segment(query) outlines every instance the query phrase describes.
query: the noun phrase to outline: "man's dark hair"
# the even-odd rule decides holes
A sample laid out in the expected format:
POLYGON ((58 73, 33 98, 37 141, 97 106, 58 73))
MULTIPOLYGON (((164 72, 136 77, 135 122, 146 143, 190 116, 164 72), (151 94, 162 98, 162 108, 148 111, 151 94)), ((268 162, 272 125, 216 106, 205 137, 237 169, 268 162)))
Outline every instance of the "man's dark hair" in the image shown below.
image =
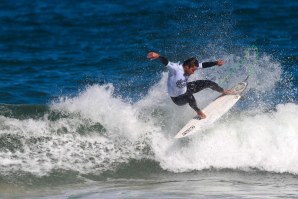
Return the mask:
POLYGON ((194 66, 198 67, 199 64, 197 59, 193 57, 191 58, 190 58, 183 62, 183 66, 187 66, 186 65, 192 68, 192 67, 196 67, 194 66))

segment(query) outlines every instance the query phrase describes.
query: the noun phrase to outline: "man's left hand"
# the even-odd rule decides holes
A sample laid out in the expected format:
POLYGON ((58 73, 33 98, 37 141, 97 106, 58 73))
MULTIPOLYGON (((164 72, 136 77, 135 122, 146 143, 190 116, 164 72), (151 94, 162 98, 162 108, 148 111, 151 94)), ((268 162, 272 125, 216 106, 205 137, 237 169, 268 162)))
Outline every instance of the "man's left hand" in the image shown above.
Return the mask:
POLYGON ((218 66, 221 66, 225 63, 224 60, 218 60, 217 63, 218 66))

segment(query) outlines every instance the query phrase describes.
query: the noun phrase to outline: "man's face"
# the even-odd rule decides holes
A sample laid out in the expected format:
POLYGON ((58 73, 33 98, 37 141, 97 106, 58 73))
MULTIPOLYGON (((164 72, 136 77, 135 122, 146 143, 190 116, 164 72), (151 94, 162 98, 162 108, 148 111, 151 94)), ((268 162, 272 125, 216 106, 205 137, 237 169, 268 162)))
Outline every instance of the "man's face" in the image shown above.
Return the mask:
POLYGON ((183 67, 184 69, 185 74, 189 76, 190 75, 194 74, 194 73, 197 69, 197 67, 196 66, 192 67, 190 67, 187 65, 183 67))

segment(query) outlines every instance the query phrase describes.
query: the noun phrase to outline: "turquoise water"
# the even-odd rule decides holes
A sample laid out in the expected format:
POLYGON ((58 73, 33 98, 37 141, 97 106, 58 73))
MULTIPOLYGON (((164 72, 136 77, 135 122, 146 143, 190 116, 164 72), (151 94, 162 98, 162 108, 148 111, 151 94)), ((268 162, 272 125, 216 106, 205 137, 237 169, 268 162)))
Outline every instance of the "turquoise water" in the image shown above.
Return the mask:
MULTIPOLYGON (((0 81, 0 197, 5 198, 217 198, 297 198, 298 149, 297 62, 297 34, 298 4, 294 1, 252 1, 248 3, 232 1, 199 2, 195 1, 128 1, 85 1, 41 2, 21 1, 14 2, 2 1, 0 5, 0 52, 1 77, 0 81), (197 71, 192 79, 211 79, 227 89, 249 75, 249 85, 244 97, 232 110, 207 131, 182 140, 175 140, 174 136, 194 114, 188 106, 178 107, 172 103, 166 92, 167 70, 157 61, 147 61, 146 54, 150 51, 156 51, 173 61, 182 61, 193 56, 203 62, 223 58, 227 63, 221 68, 216 67, 197 71)), ((207 90, 194 95, 202 108, 217 97, 217 93, 207 90)))

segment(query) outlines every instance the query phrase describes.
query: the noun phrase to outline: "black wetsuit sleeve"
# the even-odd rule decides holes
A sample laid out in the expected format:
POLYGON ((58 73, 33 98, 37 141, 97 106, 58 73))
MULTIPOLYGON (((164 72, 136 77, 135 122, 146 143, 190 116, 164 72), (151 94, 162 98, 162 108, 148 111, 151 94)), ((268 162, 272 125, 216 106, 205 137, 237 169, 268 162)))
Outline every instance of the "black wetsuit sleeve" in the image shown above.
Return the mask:
POLYGON ((205 68, 211 67, 217 65, 217 61, 213 62, 206 62, 202 63, 202 67, 205 68))
POLYGON ((168 59, 162 56, 159 56, 159 58, 160 62, 166 66, 167 66, 169 62, 168 59))

